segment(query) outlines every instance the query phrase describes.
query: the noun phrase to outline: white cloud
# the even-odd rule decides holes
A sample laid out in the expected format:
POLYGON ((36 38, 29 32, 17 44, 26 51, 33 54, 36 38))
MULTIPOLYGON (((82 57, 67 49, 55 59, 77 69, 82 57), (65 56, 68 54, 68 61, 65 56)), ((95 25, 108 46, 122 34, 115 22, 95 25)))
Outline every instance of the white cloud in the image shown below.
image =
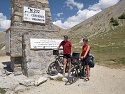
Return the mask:
MULTIPOLYGON (((76 15, 70 17, 66 19, 67 20, 63 22, 60 20, 55 21, 52 23, 62 28, 67 29, 72 27, 75 26, 75 25, 80 23, 91 17, 101 11, 103 10, 101 9, 104 9, 110 6, 117 4, 120 0, 99 0, 99 2, 91 6, 87 9, 82 9, 84 10, 80 9, 78 10, 76 14, 76 15)), ((74 2, 74 0, 70 0, 66 1, 68 2, 71 1, 69 2, 74 2)))
POLYGON ((63 12, 59 13, 57 13, 57 15, 59 18, 62 14, 63 16, 63 12))
POLYGON ((66 6, 70 7, 71 11, 75 5, 78 9, 82 9, 84 7, 83 3, 76 2, 73 0, 68 0, 64 3, 66 3, 66 6))
POLYGON ((70 17, 64 22, 63 22, 60 20, 55 21, 52 23, 62 28, 67 29, 72 27, 76 25, 77 24, 78 24, 92 16, 101 11, 101 10, 96 11, 92 10, 84 9, 86 10, 79 10, 76 15, 70 17))
POLYGON ((120 0, 99 0, 99 2, 89 7, 89 9, 95 10, 104 9, 110 6, 117 4, 120 0))
POLYGON ((4 13, 0 13, 0 31, 3 31, 9 28, 10 26, 10 20, 7 20, 7 17, 2 14, 4 13))

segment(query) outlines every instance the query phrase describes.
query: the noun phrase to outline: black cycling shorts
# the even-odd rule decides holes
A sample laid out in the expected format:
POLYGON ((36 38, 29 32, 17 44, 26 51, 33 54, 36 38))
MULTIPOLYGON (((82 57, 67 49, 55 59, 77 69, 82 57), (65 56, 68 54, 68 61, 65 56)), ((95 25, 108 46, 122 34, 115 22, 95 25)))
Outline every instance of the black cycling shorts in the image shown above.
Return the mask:
POLYGON ((63 57, 64 58, 69 59, 67 58, 71 58, 71 55, 69 54, 64 54, 63 57))
POLYGON ((85 65, 89 65, 89 57, 87 57, 83 59, 83 64, 85 65))

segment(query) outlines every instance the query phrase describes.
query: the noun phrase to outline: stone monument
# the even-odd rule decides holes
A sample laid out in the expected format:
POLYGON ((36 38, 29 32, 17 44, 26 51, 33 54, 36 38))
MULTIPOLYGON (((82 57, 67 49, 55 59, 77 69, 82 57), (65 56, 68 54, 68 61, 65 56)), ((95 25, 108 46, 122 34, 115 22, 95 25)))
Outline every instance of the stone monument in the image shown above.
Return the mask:
MULTIPOLYGON (((27 76, 42 75, 40 74, 46 73, 48 65, 52 62, 54 58, 52 54, 53 50, 51 49, 47 49, 43 48, 39 49, 31 48, 31 42, 32 42, 31 38, 35 40, 40 39, 58 39, 58 30, 55 30, 52 21, 51 14, 48 0, 11 0, 11 18, 10 37, 10 52, 11 62, 12 68, 16 76, 17 75, 22 73, 27 76)), ((44 41, 42 40, 37 40, 40 41, 44 41)))

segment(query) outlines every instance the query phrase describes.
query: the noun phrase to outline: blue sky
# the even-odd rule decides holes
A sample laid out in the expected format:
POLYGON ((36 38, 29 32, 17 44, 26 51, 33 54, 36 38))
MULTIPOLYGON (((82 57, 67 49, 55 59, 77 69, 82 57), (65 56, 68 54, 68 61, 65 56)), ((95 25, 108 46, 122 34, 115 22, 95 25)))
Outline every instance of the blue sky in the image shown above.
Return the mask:
MULTIPOLYGON (((53 22, 55 24, 65 29, 71 28, 72 27, 77 24, 78 24, 83 21, 94 15, 99 12, 106 8, 118 3, 121 0, 49 0, 53 22)), ((6 30, 10 25, 10 0, 1 0, 0 3, 0 31, 2 30, 6 30)))
MULTIPOLYGON (((72 7, 75 9, 69 9, 71 8, 66 6, 66 1, 68 0, 49 0, 51 11, 53 19, 54 22, 56 20, 61 18, 61 17, 65 19, 61 20, 64 22, 66 18, 68 18, 70 16, 75 15, 78 10, 76 6, 72 7), (57 13, 62 13, 63 11, 63 16, 62 14, 60 18, 57 16, 57 13)), ((90 7, 88 6, 91 5, 98 1, 99 0, 74 0, 82 4, 84 4, 83 7, 84 5, 83 9, 90 7)))

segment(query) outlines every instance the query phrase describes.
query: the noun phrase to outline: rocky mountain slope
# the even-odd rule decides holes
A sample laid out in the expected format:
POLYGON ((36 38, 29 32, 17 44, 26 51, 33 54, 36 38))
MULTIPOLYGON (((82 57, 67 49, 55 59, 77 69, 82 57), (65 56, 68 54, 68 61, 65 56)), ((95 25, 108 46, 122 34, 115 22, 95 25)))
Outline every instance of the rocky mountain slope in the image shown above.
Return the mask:
POLYGON ((0 32, 0 56, 6 55, 5 54, 5 48, 4 50, 5 44, 5 32, 0 32))
POLYGON ((5 32, 0 32, 0 44, 5 42, 5 32))
POLYGON ((67 29, 67 34, 69 35, 71 42, 72 40, 74 51, 81 52, 82 43, 81 42, 83 41, 81 41, 83 37, 87 37, 91 46, 91 53, 94 54, 95 58, 95 62, 100 64, 104 64, 109 66, 110 65, 125 64, 125 28, 125 19, 118 19, 124 12, 125 14, 125 0, 123 0, 117 4, 106 9, 97 14, 83 22, 79 24, 68 30, 67 29), (118 21, 119 25, 117 26, 113 26, 113 25, 110 21, 112 17, 118 21))
POLYGON ((119 3, 104 10, 90 18, 83 22, 79 24, 68 30, 67 30, 71 40, 75 41, 73 42, 78 42, 82 39, 81 38, 85 37, 89 37, 89 38, 93 36, 94 36, 100 32, 106 32, 110 30, 112 28, 113 28, 110 22, 110 20, 113 16, 116 20, 117 18, 118 20, 120 23, 119 27, 120 26, 124 26, 124 23, 122 19, 122 21, 118 19, 118 17, 124 13, 125 11, 125 0, 124 0, 120 2, 119 3))
POLYGON ((66 30, 59 27, 53 24, 54 28, 57 30, 58 30, 59 33, 58 34, 61 38, 66 32, 66 30))
POLYGON ((0 32, 0 49, 4 48, 2 47, 5 46, 5 32, 0 32))

